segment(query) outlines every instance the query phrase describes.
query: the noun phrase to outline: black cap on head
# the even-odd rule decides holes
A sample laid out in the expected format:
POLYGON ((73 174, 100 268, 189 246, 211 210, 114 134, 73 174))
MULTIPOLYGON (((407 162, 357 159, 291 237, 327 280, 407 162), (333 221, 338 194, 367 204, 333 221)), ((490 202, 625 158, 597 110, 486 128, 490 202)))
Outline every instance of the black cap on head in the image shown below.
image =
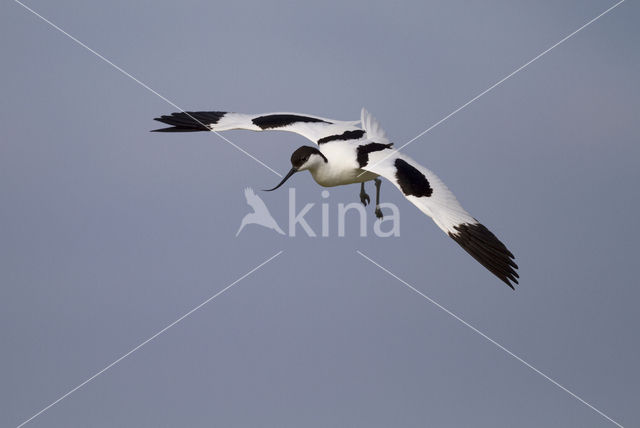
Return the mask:
POLYGON ((308 161, 311 155, 315 154, 319 155, 323 158, 325 162, 328 162, 327 158, 320 152, 317 148, 308 146, 302 146, 294 151, 291 156, 291 160, 292 168, 286 175, 278 185, 272 189, 265 189, 265 191, 271 191, 275 190, 281 186, 294 174, 308 161))
POLYGON ((294 151, 291 156, 291 163, 294 168, 298 169, 304 165, 312 154, 316 154, 321 156, 326 163, 327 161, 326 157, 316 148, 308 146, 302 146, 294 151))

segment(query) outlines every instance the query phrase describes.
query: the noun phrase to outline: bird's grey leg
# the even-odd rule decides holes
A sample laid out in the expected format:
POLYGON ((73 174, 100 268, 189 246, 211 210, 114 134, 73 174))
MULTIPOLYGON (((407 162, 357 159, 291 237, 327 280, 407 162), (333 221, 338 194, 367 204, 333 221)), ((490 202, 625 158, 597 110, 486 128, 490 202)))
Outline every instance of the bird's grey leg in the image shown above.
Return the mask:
POLYGON ((365 191, 364 182, 362 182, 361 185, 360 195, 360 199, 364 206, 368 206, 366 205, 370 202, 370 198, 369 196, 365 191))
POLYGON ((380 189, 382 181, 381 179, 377 178, 375 179, 374 179, 376 190, 376 206, 375 213, 377 218, 381 219, 383 218, 383 214, 379 206, 380 202, 380 189))

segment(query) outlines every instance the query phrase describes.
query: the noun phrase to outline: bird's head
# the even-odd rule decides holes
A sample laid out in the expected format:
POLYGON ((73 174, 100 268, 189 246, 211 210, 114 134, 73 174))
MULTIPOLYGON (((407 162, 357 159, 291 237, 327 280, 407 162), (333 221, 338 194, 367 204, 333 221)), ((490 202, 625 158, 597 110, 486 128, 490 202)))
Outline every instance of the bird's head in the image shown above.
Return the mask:
POLYGON ((284 184, 293 174, 297 172, 315 168, 324 163, 328 162, 327 158, 315 147, 303 146, 294 151, 291 156, 291 161, 292 167, 280 183, 275 187, 265 191, 271 191, 275 190, 284 184))

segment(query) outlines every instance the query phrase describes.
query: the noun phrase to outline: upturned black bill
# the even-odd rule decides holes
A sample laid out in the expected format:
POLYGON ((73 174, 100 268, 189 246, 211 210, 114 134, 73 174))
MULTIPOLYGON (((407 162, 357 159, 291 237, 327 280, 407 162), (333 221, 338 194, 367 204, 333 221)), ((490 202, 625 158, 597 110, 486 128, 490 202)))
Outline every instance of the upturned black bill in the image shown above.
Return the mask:
POLYGON ((297 170, 296 168, 292 168, 283 179, 277 186, 271 189, 265 189, 262 191, 272 191, 277 189, 283 185, 293 174, 297 172, 297 170))

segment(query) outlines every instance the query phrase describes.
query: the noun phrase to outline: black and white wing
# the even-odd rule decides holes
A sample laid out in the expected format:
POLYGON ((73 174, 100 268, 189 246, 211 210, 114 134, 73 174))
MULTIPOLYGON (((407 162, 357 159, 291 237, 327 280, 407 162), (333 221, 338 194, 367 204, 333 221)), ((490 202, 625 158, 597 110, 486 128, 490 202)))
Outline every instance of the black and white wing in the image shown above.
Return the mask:
POLYGON ((330 141, 343 140, 357 140, 365 137, 365 131, 356 126, 360 121, 341 121, 297 113, 281 113, 247 114, 212 111, 194 111, 190 112, 179 112, 153 119, 171 126, 166 128, 156 129, 155 132, 182 132, 205 131, 222 131, 236 129, 241 129, 257 131, 275 130, 293 132, 301 135, 319 145, 330 141))
MULTIPOLYGON (((495 235, 464 210, 453 194, 435 174, 409 157, 390 148, 385 148, 381 150, 368 153, 367 163, 360 168, 385 177, 401 190, 405 197, 424 213, 432 218, 438 227, 444 231, 475 259, 513 289, 512 283, 518 284, 517 266, 514 261, 514 256, 495 235)), ((370 141, 385 144, 389 143, 377 121, 363 108, 362 123, 370 141)))

